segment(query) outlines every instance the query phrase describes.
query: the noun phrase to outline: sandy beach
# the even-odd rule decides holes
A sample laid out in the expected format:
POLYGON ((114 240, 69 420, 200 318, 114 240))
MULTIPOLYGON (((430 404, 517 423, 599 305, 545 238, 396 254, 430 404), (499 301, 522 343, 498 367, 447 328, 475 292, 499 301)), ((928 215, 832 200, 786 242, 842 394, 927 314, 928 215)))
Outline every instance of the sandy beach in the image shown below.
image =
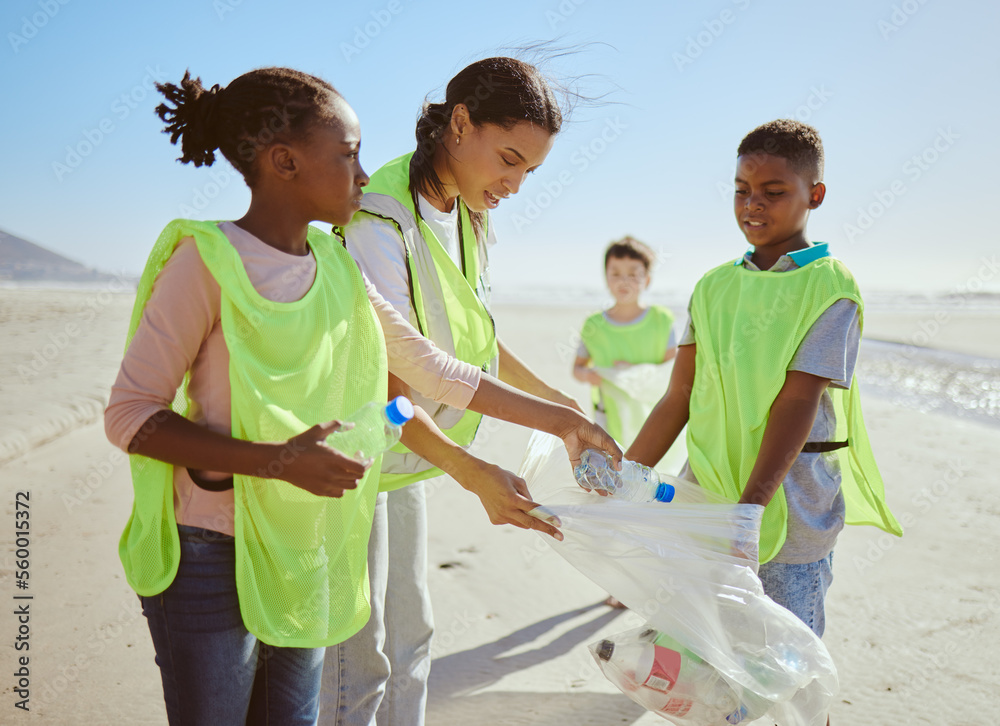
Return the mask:
MULTIPOLYGON (((89 724, 166 724, 159 677, 146 625, 117 559, 117 541, 132 505, 127 460, 104 439, 101 413, 120 358, 133 296, 105 289, 90 291, 0 290, 0 476, 3 482, 0 570, 0 723, 89 724), (28 590, 16 589, 14 535, 16 492, 30 494, 30 578, 28 590), (17 657, 30 655, 30 713, 15 709, 17 657), (14 605, 28 602, 30 610, 29 650, 15 650, 19 627, 14 605)), ((898 540, 871 528, 851 528, 841 536, 835 554, 835 581, 829 595, 826 642, 840 670, 841 691, 832 714, 833 723, 870 726, 902 723, 935 726, 975 726, 993 720, 1000 676, 1000 569, 991 535, 1000 529, 1000 491, 993 476, 992 452, 1000 443, 1000 427, 980 420, 915 410, 890 397, 868 396, 865 402, 866 419, 892 508, 908 532, 898 540)), ((427 723, 437 726, 570 724, 584 726, 663 724, 623 696, 596 670, 586 646, 594 640, 639 624, 634 615, 599 605, 606 594, 551 551, 540 536, 510 527, 492 527, 475 496, 446 484, 431 493, 431 581, 437 627, 427 723)), ((577 332, 588 309, 501 306, 495 310, 500 337, 544 377, 585 402, 587 389, 569 376, 577 332)), ((931 310, 870 312, 867 335, 912 344, 914 333, 937 319, 938 329, 925 345, 990 358, 1000 357, 1000 316, 988 311, 952 310, 944 321, 931 310)), ((529 431, 487 420, 475 445, 480 456, 516 471, 529 431)))

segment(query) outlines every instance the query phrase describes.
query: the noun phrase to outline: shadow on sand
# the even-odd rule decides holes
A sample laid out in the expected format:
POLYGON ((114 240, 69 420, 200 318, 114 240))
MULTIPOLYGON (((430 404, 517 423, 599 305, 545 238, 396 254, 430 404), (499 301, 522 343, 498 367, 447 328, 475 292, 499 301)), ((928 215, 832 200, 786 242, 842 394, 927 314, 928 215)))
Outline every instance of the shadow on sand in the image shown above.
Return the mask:
POLYGON ((621 695, 570 690, 583 672, 589 674, 597 671, 586 669, 583 661, 565 674, 565 688, 555 692, 475 692, 497 682, 505 676, 543 663, 566 654, 579 644, 588 642, 603 628, 626 611, 607 610, 539 647, 505 656, 506 652, 522 647, 544 636, 559 625, 596 609, 605 610, 601 602, 550 617, 516 631, 496 641, 435 660, 431 671, 427 712, 428 726, 489 726, 493 724, 536 726, 559 724, 571 726, 631 724, 647 712, 621 695))

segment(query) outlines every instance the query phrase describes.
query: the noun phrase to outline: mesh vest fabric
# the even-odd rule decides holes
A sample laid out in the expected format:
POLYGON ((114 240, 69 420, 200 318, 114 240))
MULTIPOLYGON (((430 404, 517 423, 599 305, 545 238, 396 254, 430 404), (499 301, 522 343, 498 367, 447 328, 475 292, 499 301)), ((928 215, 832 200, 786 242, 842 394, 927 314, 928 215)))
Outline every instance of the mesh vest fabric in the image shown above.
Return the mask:
MULTIPOLYGON (((498 347, 494 324, 486 303, 477 292, 484 269, 480 246, 472 226, 468 208, 458 199, 462 269, 446 251, 431 229, 417 214, 409 188, 410 153, 389 162, 374 173, 365 191, 360 214, 368 214, 391 221, 399 231, 403 243, 411 293, 411 303, 418 329, 441 349, 459 359, 495 374, 498 360, 498 347)), ((380 478, 380 491, 389 491, 443 473, 400 443, 386 453, 380 478)), ((462 411, 416 396, 415 400, 434 418, 436 425, 453 441, 464 448, 473 442, 483 415, 470 410, 462 411)))
MULTIPOLYGON (((757 458, 772 404, 784 384, 788 365, 813 323, 836 300, 845 298, 855 301, 863 318, 863 305, 856 283, 847 268, 835 258, 826 257, 786 272, 757 272, 729 262, 707 273, 696 286, 690 305, 696 345, 696 371, 690 403, 687 443, 690 466, 700 484, 733 500, 739 499, 757 458)), ((849 391, 829 388, 837 419, 836 441, 850 440, 850 446, 826 455, 839 458, 847 524, 870 524, 897 535, 903 533, 885 503, 883 483, 873 456, 862 416, 856 376, 849 391)), ((787 504, 783 488, 779 488, 764 513, 760 537, 760 562, 767 562, 778 554, 787 534, 787 504)))
MULTIPOLYGON (((632 364, 662 364, 667 348, 674 319, 673 314, 665 308, 653 305, 649 307, 640 322, 627 325, 615 325, 606 319, 603 313, 597 313, 587 318, 581 332, 581 339, 586 347, 594 368, 612 368, 616 362, 623 361, 632 364)), ((617 441, 625 443, 625 431, 616 398, 619 394, 617 390, 602 390, 603 386, 592 388, 592 400, 596 406, 602 403, 606 418, 607 430, 617 441)))
MULTIPOLYGON (((369 401, 386 402, 387 368, 384 340, 356 265, 336 239, 310 227, 307 240, 317 262, 316 280, 302 299, 287 303, 270 302, 255 292, 238 254, 215 223, 175 220, 166 227, 153 249, 139 285, 128 338, 131 342, 156 277, 183 237, 194 237, 202 260, 221 288, 221 325, 229 353, 233 438, 255 441, 283 442, 318 422, 344 418, 369 401)), ((339 643, 360 629, 368 618, 367 546, 377 490, 378 461, 354 489, 339 499, 319 497, 276 478, 295 451, 289 448, 268 469, 255 476, 234 476, 236 578, 242 617, 247 629, 268 644, 286 647, 317 647, 339 643)), ((167 588, 177 572, 179 550, 173 506, 172 465, 134 454, 130 457, 135 495, 132 514, 120 540, 119 551, 129 583, 140 595, 155 595, 167 588)), ((188 409, 185 380, 174 399, 173 410, 184 416, 188 409)))

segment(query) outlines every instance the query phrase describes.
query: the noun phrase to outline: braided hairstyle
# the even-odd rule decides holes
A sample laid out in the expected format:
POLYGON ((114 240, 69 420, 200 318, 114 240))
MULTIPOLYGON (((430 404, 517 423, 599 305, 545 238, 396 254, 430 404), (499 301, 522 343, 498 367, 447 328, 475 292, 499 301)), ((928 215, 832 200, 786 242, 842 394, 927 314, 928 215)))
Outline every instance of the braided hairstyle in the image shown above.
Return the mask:
POLYGON ((213 164, 216 149, 240 172, 249 186, 253 188, 257 174, 255 162, 261 150, 276 142, 302 141, 316 122, 333 120, 331 101, 341 96, 329 83, 319 78, 293 69, 272 67, 253 70, 238 77, 225 88, 215 85, 207 89, 187 71, 179 84, 157 84, 157 88, 167 99, 154 110, 165 123, 164 133, 169 133, 172 145, 181 140, 182 155, 178 161, 199 166, 213 164))
POLYGON ((824 154, 822 142, 816 128, 796 120, 780 119, 769 122, 757 127, 745 136, 739 145, 737 155, 764 153, 783 158, 793 170, 811 184, 821 181, 824 173, 824 154))
MULTIPOLYGON (((508 130, 521 121, 528 121, 545 129, 551 134, 559 133, 562 123, 562 113, 551 89, 541 72, 533 65, 511 57, 494 57, 480 60, 464 68, 448 83, 444 102, 437 103, 425 102, 416 125, 416 150, 411 159, 409 168, 410 192, 419 215, 416 194, 443 196, 444 186, 433 166, 433 160, 438 146, 443 144, 444 132, 449 126, 454 108, 458 103, 467 105, 471 122, 477 126, 490 123, 508 130)), ((485 224, 485 214, 469 211, 476 235, 481 237, 485 224)))

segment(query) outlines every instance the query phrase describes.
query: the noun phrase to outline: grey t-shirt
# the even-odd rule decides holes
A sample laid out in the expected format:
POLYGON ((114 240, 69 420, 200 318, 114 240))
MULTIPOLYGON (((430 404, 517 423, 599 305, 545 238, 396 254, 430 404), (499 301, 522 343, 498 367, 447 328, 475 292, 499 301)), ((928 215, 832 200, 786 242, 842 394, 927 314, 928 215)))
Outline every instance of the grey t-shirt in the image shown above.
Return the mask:
MULTIPOLYGON (((837 536, 844 526, 844 500, 840 489, 841 477, 837 452, 825 453, 802 453, 796 458, 783 483, 788 509, 787 539, 774 561, 792 564, 812 563, 824 558, 833 549, 837 536)), ((857 305, 852 300, 840 299, 824 311, 807 333, 787 368, 830 379, 832 387, 849 389, 856 363, 860 341, 860 318, 857 305)), ((829 393, 824 391, 809 439, 810 442, 832 441, 836 431, 835 413, 829 393)), ((769 271, 781 272, 799 268, 793 257, 784 254, 769 271)), ((689 321, 679 345, 695 344, 695 339, 689 313, 689 321)), ((687 462, 680 475, 684 479, 697 482, 687 462)), ((742 264, 749 270, 759 271, 747 253, 742 264)))

